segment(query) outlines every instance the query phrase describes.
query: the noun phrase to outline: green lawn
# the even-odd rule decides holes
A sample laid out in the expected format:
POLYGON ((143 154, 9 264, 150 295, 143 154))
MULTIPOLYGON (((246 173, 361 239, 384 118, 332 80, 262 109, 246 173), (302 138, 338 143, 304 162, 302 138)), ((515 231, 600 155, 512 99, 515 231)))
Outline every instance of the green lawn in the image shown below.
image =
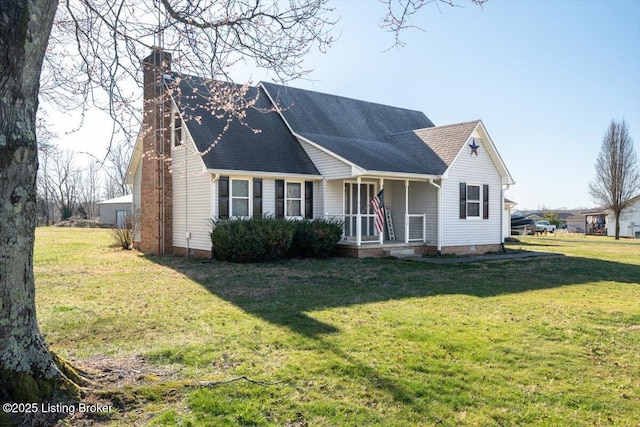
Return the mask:
POLYGON ((110 236, 105 230, 38 228, 35 259, 38 313, 41 329, 56 352, 96 375, 121 371, 121 381, 104 382, 98 396, 112 399, 116 409, 111 416, 92 422, 117 425, 217 426, 222 425, 338 426, 509 425, 637 425, 640 414, 640 241, 613 241, 605 238, 575 239, 531 237, 511 246, 515 249, 561 252, 564 257, 455 265, 440 265, 394 260, 301 260, 259 265, 239 265, 171 257, 151 257, 110 247, 110 236), (199 381, 223 381, 245 376, 262 384, 242 380, 205 387, 199 381))

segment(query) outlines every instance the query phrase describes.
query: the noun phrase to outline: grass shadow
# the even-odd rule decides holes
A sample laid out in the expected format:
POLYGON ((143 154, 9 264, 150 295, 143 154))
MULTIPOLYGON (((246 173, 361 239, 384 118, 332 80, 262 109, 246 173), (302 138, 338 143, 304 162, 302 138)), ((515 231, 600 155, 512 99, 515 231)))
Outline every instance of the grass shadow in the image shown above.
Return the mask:
MULTIPOLYGON (((387 301, 448 295, 463 295, 482 298, 605 281, 610 281, 637 286, 640 275, 640 265, 578 257, 548 258, 454 265, 437 265, 386 259, 363 259, 295 260, 276 263, 239 265, 215 261, 211 263, 175 257, 147 257, 157 263, 175 270, 195 281, 211 293, 251 315, 298 334, 305 340, 315 343, 311 346, 322 358, 332 354, 330 369, 338 369, 338 374, 364 383, 392 396, 394 401, 412 408, 417 414, 425 411, 425 401, 451 392, 442 388, 454 386, 435 382, 420 385, 419 391, 409 383, 394 378, 392 374, 353 354, 349 348, 343 348, 329 335, 341 332, 338 327, 314 318, 314 311, 387 301)), ((457 395, 468 386, 464 381, 455 384, 457 395)))
POLYGON ((437 265, 386 259, 363 259, 295 260, 273 263, 241 265, 215 261, 209 263, 199 260, 170 257, 148 256, 152 261, 173 269, 190 278, 218 297, 229 302, 250 314, 308 337, 337 332, 336 327, 317 320, 307 314, 322 309, 428 296, 459 294, 482 298, 599 281, 613 281, 637 285, 640 277, 640 265, 578 257, 545 258, 532 260, 515 260, 498 263, 485 262, 459 265, 437 265))

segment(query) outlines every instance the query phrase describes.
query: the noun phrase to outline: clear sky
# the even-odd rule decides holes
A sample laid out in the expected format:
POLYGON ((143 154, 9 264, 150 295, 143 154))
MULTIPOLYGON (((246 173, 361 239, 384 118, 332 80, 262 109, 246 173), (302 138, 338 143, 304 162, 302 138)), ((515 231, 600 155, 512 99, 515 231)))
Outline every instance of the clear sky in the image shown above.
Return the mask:
MULTIPOLYGON (((376 1, 336 1, 332 4, 341 18, 335 29, 338 39, 326 55, 315 51, 306 58, 306 66, 315 68, 309 79, 290 82, 292 86, 423 111, 437 126, 477 119, 482 120, 516 182, 506 194, 517 203, 519 209, 591 207, 595 205, 588 195, 588 183, 594 178, 594 163, 609 122, 613 119, 626 121, 637 152, 640 156, 640 0, 576 1, 490 0, 481 8, 461 0, 462 8, 429 5, 414 17, 413 23, 425 30, 409 29, 401 35, 407 47, 385 51, 393 42, 392 36, 377 27, 385 9, 376 1)), ((90 114, 86 131, 61 138, 60 145, 87 151, 87 138, 93 141, 91 151, 100 156, 103 149, 95 128, 104 126, 104 115, 90 114)), ((236 72, 238 81, 269 79, 265 75, 239 68, 236 72)))

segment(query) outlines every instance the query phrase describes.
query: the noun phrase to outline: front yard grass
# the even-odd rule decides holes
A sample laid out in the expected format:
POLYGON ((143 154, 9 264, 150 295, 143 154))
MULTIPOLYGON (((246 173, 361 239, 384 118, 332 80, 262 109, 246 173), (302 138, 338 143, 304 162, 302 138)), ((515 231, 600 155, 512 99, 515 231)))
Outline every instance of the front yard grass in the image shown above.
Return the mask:
POLYGON ((98 396, 113 401, 116 409, 107 417, 92 420, 93 424, 190 426, 247 425, 327 426, 522 425, 637 425, 640 412, 640 243, 632 241, 617 242, 604 238, 579 240, 531 237, 511 246, 515 249, 561 252, 564 257, 455 265, 440 265, 385 259, 296 260, 276 263, 239 265, 173 257, 156 257, 110 247, 110 236, 105 230, 38 228, 35 258, 38 316, 42 330, 55 352, 94 373, 120 372, 121 380, 103 384, 98 396), (243 376, 262 383, 243 381, 223 382, 243 376))

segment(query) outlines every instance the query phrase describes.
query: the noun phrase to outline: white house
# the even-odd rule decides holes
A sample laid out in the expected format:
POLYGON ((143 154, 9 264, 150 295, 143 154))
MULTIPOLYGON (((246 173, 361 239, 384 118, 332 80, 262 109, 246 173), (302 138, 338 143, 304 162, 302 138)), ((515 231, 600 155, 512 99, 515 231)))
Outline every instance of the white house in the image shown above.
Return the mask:
MULTIPOLYGON (((640 194, 631 200, 631 205, 622 212, 620 220, 620 237, 625 237, 640 238, 640 194)), ((612 211, 608 210, 606 211, 607 217, 607 222, 608 226, 607 231, 608 236, 615 236, 615 217, 612 211)))
POLYGON ((341 253, 357 256, 382 256, 385 250, 400 248, 417 252, 478 253, 499 249, 506 234, 504 191, 514 182, 484 124, 479 120, 437 127, 421 112, 263 82, 254 87, 244 87, 187 76, 178 77, 170 73, 170 56, 163 52, 155 52, 145 60, 145 120, 129 166, 128 179, 133 192, 134 209, 141 216, 141 229, 134 239, 144 252, 210 255, 210 218, 247 217, 268 214, 285 218, 337 218, 344 222, 344 236, 340 244, 341 253), (228 111, 209 108, 209 101, 224 92, 250 101, 244 117, 236 117, 228 111), (370 200, 382 190, 387 217, 385 231, 377 234, 370 200))

